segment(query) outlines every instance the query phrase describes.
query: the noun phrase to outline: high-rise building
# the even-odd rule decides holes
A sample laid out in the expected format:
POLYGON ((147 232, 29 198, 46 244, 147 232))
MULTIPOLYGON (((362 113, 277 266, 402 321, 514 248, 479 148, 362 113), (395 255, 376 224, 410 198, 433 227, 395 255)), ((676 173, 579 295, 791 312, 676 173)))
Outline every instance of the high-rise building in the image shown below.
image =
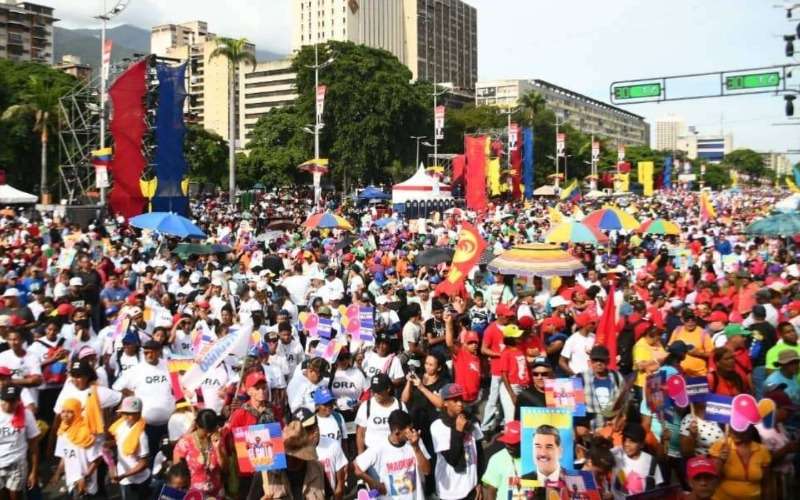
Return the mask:
POLYGON ((785 153, 768 152, 766 153, 759 153, 763 159, 765 168, 772 170, 775 174, 776 178, 781 179, 786 176, 792 175, 793 167, 791 160, 785 153))
POLYGON ((705 135, 690 134, 678 138, 675 149, 686 152, 688 158, 692 160, 701 159, 714 163, 719 163, 723 160, 725 155, 733 151, 733 134, 717 134, 705 135))
POLYGON ((87 64, 83 64, 79 56, 64 54, 60 63, 54 65, 54 69, 61 71, 83 81, 89 81, 92 77, 92 67, 87 64))
POLYGON ((451 84, 458 89, 473 90, 477 79, 477 10, 461 0, 293 0, 293 50, 299 50, 302 46, 326 42, 330 40, 349 41, 389 51, 411 70, 415 79, 451 84))
POLYGON ((542 80, 501 80, 480 82, 476 83, 476 105, 488 105, 502 107, 515 107, 522 96, 533 90, 543 98, 548 108, 552 110, 560 121, 568 123, 583 133, 592 134, 615 144, 619 143, 627 145, 649 145, 650 127, 643 117, 614 106, 542 80))
POLYGON ((0 0, 0 59, 8 59, 16 61, 32 61, 52 65, 54 61, 53 50, 53 23, 59 20, 53 17, 53 8, 29 2, 18 2, 14 0, 0 0))
MULTIPOLYGON (((156 55, 188 62, 187 77, 189 82, 187 111, 195 122, 229 140, 229 68, 227 59, 223 57, 210 58, 217 45, 214 34, 208 32, 207 24, 201 20, 175 25, 170 24, 153 27, 151 31, 151 52, 156 55)), ((234 99, 235 113, 237 123, 241 121, 239 82, 243 74, 253 68, 242 65, 237 71, 233 89, 237 93, 234 99)), ((243 138, 239 133, 241 127, 237 125, 235 139, 238 148, 244 148, 243 138)), ((246 49, 255 54, 255 45, 250 43, 246 49)))
POLYGON ((296 86, 296 74, 292 69, 292 61, 288 59, 258 63, 255 69, 244 72, 244 78, 240 78, 239 84, 240 110, 243 110, 238 121, 240 130, 238 135, 243 138, 246 145, 250 134, 259 118, 263 116, 271 110, 292 104, 298 97, 296 86))
POLYGON ((686 135, 686 125, 683 119, 674 116, 670 116, 656 121, 655 145, 655 149, 670 151, 678 149, 678 140, 682 137, 686 135))

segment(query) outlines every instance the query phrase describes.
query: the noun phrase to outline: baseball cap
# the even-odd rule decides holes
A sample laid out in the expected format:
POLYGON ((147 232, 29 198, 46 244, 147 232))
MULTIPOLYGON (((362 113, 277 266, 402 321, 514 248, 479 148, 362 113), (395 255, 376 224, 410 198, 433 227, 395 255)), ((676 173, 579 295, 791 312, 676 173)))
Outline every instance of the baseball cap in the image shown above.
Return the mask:
POLYGON ((502 443, 512 445, 519 444, 521 440, 521 426, 519 420, 515 420, 508 422, 505 426, 503 433, 497 440, 502 443))
POLYGON ((550 363, 546 357, 542 356, 535 358, 532 364, 532 368, 541 367, 546 367, 550 369, 552 369, 552 367, 550 363))
POLYGON ((785 349, 780 351, 778 355, 778 359, 775 363, 777 367, 777 365, 783 365, 798 361, 800 361, 800 355, 795 350, 791 349, 785 349))
POLYGON ((149 340, 143 344, 143 350, 156 350, 160 351, 163 347, 162 344, 154 340, 149 340))
POLYGON ((459 398, 463 398, 464 391, 463 387, 459 384, 453 383, 449 383, 440 388, 440 396, 445 400, 459 398))
POLYGON ((592 347, 589 356, 591 360, 608 361, 610 359, 610 355, 609 351, 605 346, 601 345, 596 345, 592 347))
POLYGON ((105 312, 105 316, 111 316, 119 312, 119 307, 117 306, 111 306, 107 308, 106 308, 104 312, 105 312))
POLYGON ((122 400, 122 403, 116 413, 141 413, 142 409, 142 402, 140 398, 133 396, 128 396, 122 400))
POLYGON ((700 456, 690 458, 687 462, 686 469, 687 476, 690 481, 697 476, 703 474, 711 475, 715 477, 720 476, 714 463, 711 459, 700 456))
POLYGON ((528 331, 532 329, 535 323, 534 317, 529 315, 525 315, 518 319, 518 326, 524 330, 528 331))
POLYGON ((634 329, 635 336, 637 339, 644 335, 644 334, 652 325, 652 324, 646 321, 642 321, 635 326, 634 329))
POLYGON ((93 356, 97 356, 97 353, 95 349, 89 346, 84 346, 79 350, 78 354, 78 358, 79 360, 83 360, 85 358, 93 356))
POLYGON ((292 415, 292 420, 300 422, 301 426, 306 428, 308 427, 312 427, 317 424, 316 414, 312 412, 307 408, 301 407, 295 411, 292 415))
POLYGON ((83 282, 82 278, 78 277, 71 277, 69 281, 69 286, 73 286, 78 287, 83 286, 83 282))
POLYGON ((625 426, 623 433, 623 437, 631 440, 638 443, 644 443, 646 434, 644 429, 641 424, 635 423, 630 423, 625 426))
POLYGON ((475 331, 467 331, 465 335, 464 336, 464 343, 466 344, 474 342, 480 342, 480 339, 478 335, 475 331))
POLYGON ((3 294, 3 297, 19 297, 19 290, 15 288, 7 288, 3 294))
POLYGON ((83 361, 74 361, 70 366, 69 374, 74 377, 77 376, 90 376, 92 371, 91 366, 87 362, 83 361))
POLYGON ((569 303, 565 298, 559 295, 558 295, 550 299, 549 303, 551 308, 554 308, 568 305, 569 303))
POLYGON ((381 373, 377 373, 371 377, 370 382, 370 391, 373 393, 378 393, 383 392, 387 390, 391 387, 391 381, 387 374, 381 373))
POLYGON ((15 385, 7 385, 0 392, 0 400, 9 402, 13 402, 19 400, 21 392, 20 388, 15 385))
POLYGON ((249 373, 245 379, 245 390, 246 390, 256 385, 261 382, 266 382, 266 377, 262 370, 249 373))
POLYGON ((324 405, 334 401, 335 399, 330 390, 326 387, 320 387, 312 393, 313 398, 315 405, 324 405))
POLYGON ((686 344, 683 340, 676 340, 670 344, 667 348, 668 353, 678 355, 684 355, 693 350, 694 346, 690 344, 686 344))
POLYGON ((524 331, 514 324, 510 324, 505 326, 501 328, 503 333, 504 337, 514 338, 518 338, 523 335, 524 331))
POLYGON ((746 329, 740 324, 733 323, 728 325, 727 325, 723 331, 724 335, 729 338, 735 336, 751 336, 751 331, 746 329))
POLYGON ((496 310, 496 316, 501 317, 513 317, 515 314, 512 308, 506 304, 501 303, 497 305, 496 310))
POLYGON ((728 319, 728 315, 722 311, 713 311, 706 320, 710 323, 716 322, 727 323, 728 319))

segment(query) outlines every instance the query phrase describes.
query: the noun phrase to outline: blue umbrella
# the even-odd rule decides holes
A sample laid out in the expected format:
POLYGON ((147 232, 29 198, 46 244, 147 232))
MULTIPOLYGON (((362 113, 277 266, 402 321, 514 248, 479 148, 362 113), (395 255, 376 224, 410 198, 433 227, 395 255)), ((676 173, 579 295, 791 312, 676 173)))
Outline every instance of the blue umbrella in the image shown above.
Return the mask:
POLYGON ((164 234, 184 238, 196 238, 201 239, 206 237, 205 233, 191 221, 177 214, 166 212, 151 212, 134 217, 130 219, 130 224, 135 227, 142 229, 149 229, 164 234))
POLYGON ((784 237, 791 237, 800 234, 800 214, 795 213, 781 213, 757 220, 748 226, 745 230, 746 234, 763 236, 784 237))
POLYGON ((360 192, 358 196, 359 200, 371 200, 375 199, 382 200, 387 200, 391 198, 391 195, 374 186, 368 186, 360 192))

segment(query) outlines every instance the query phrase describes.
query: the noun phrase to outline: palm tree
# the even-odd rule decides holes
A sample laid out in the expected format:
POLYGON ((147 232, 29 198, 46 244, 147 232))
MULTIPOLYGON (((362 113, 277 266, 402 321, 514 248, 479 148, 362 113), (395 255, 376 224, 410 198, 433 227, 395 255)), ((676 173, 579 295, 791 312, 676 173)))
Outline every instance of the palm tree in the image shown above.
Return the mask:
POLYGON ((60 112, 59 101, 63 94, 63 88, 31 74, 27 89, 22 95, 22 103, 10 106, 3 113, 1 119, 5 121, 17 120, 26 116, 33 116, 35 120, 33 130, 40 135, 41 157, 41 167, 40 192, 44 204, 44 195, 48 192, 47 181, 47 149, 50 131, 56 126, 60 112))
POLYGON ((518 105, 523 112, 525 119, 531 124, 535 115, 546 107, 546 100, 542 95, 534 91, 530 91, 519 98, 518 105))
POLYGON ((236 91, 235 86, 237 70, 242 63, 247 63, 255 69, 256 61, 254 54, 248 50, 249 41, 245 38, 235 39, 223 37, 216 37, 216 47, 210 55, 209 60, 219 57, 223 57, 228 60, 229 78, 228 84, 229 100, 229 200, 232 206, 235 202, 235 148, 236 126, 235 99, 236 91))

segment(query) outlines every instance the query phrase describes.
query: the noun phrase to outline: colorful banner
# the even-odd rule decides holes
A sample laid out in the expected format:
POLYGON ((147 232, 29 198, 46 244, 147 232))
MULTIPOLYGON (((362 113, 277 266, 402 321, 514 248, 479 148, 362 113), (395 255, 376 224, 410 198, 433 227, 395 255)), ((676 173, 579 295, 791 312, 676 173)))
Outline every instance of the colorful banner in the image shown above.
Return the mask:
POLYGON ((522 197, 521 181, 522 183, 522 155, 521 130, 518 126, 513 131, 516 136, 514 141, 515 145, 511 152, 511 184, 512 198, 519 201, 522 197))
POLYGON ((235 449, 240 473, 249 474, 256 472, 265 472, 281 470, 286 468, 286 458, 280 423, 269 423, 242 427, 237 427, 233 429, 235 449))
POLYGON ((715 208, 711 202, 708 191, 703 190, 700 195, 700 218, 701 222, 705 223, 712 219, 716 218, 717 214, 715 208))
MULTIPOLYGON (((444 138, 445 114, 445 106, 436 106, 434 115, 435 123, 435 139, 440 140, 444 138)), ((434 159, 434 163, 438 160, 434 159)))
POLYGON ((664 189, 671 190, 672 188, 672 178, 673 160, 672 156, 668 156, 664 158, 663 173, 663 185, 664 189))
POLYGON ((563 133, 558 133, 557 135, 556 142, 557 156, 562 157, 565 155, 565 151, 566 135, 563 133))
POLYGON ((327 89, 327 85, 319 85, 316 89, 316 112, 318 120, 322 120, 324 109, 324 103, 327 89))
POLYGON ((653 177, 654 169, 654 164, 650 160, 645 162, 638 162, 637 166, 638 170, 638 178, 643 187, 643 196, 653 196, 654 188, 654 181, 653 177))
POLYGON ((217 366, 230 354, 237 352, 242 352, 246 353, 249 346, 249 341, 251 337, 252 326, 244 326, 235 330, 231 328, 228 334, 221 338, 211 345, 211 347, 196 360, 196 364, 182 377, 182 382, 185 389, 192 391, 196 390, 201 384, 208 372, 217 366))
POLYGON ((472 268, 477 265, 487 245, 485 241, 476 227, 468 222, 464 222, 462 226, 448 275, 436 289, 437 294, 455 295, 459 293, 463 287, 464 282, 472 268))
POLYGON ((488 179, 490 196, 495 197, 501 195, 500 172, 500 162, 499 158, 493 158, 489 160, 487 170, 487 177, 488 179))
POLYGON ((359 309, 359 327, 358 336, 360 341, 367 343, 375 343, 374 307, 362 306, 359 309))
POLYGON ((560 194, 560 200, 568 200, 574 202, 580 199, 581 195, 577 179, 574 179, 570 185, 564 188, 560 194))
MULTIPOLYGON (((601 500, 600 493, 596 482, 593 473, 589 471, 571 470, 565 472, 563 482, 556 490, 556 496, 560 491, 560 500, 601 500)), ((548 498, 556 498, 550 492, 552 490, 548 489, 548 498)))
POLYGON ((709 392, 708 379, 705 377, 685 377, 686 392, 689 397, 690 402, 695 403, 704 403, 709 392))
POLYGON ((582 379, 578 378, 558 378, 545 380, 545 392, 546 406, 549 408, 565 408, 570 410, 574 416, 586 416, 585 394, 582 379))
POLYGON ((451 182, 453 186, 460 184, 464 182, 464 178, 466 162, 466 156, 462 154, 463 155, 455 155, 452 162, 452 180, 451 182))
POLYGON ((486 209, 488 202, 486 194, 486 136, 467 136, 465 139, 465 153, 467 159, 465 181, 465 197, 466 205, 469 210, 482 211, 486 209))
POLYGON ((333 323, 331 318, 319 317, 318 327, 316 332, 319 337, 327 339, 330 339, 332 335, 332 329, 333 323))
MULTIPOLYGON (((113 41, 110 39, 106 39, 103 46, 102 57, 102 75, 104 80, 108 81, 110 75, 111 57, 113 45, 113 41)), ((105 99, 105 95, 101 98, 105 99)))
POLYGON ((646 404, 648 409, 653 415, 657 415, 659 418, 663 418, 663 411, 665 403, 665 395, 663 386, 664 378, 662 372, 657 372, 647 376, 645 384, 644 393, 646 404))
POLYGON ((172 390, 175 400, 180 400, 185 398, 180 382, 180 377, 190 370, 194 364, 194 360, 190 358, 174 358, 167 361, 168 370, 170 375, 170 379, 172 390))
POLYGON ((323 359, 331 365, 335 364, 339 354, 344 344, 340 343, 337 339, 330 340, 324 339, 320 339, 313 352, 313 357, 319 357, 323 359))
POLYGON ((152 210, 177 213, 188 217, 188 199, 180 184, 188 172, 188 167, 184 154, 184 147, 186 131, 184 120, 184 105, 186 97, 185 82, 186 64, 175 67, 160 62, 156 67, 159 84, 158 91, 158 107, 156 111, 154 172, 157 180, 155 193, 151 197, 152 210))
POLYGON ((521 412, 521 485, 527 488, 545 486, 546 478, 557 477, 562 480, 567 470, 573 470, 573 420, 570 410, 563 408, 522 407, 521 412))
POLYGON ((523 132, 523 173, 522 173, 524 188, 524 196, 526 200, 532 200, 534 188, 534 149, 533 132, 532 128, 525 128, 523 132))

